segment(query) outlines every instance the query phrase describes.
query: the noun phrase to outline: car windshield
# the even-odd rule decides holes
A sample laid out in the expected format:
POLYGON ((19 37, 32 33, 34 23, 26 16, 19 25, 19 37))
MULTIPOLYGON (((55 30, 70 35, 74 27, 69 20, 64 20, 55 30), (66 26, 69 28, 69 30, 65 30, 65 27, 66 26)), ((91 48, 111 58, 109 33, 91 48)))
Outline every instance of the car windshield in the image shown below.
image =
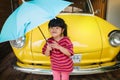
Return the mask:
POLYGON ((73 4, 64 9, 61 13, 83 13, 92 14, 93 13, 91 4, 89 0, 66 0, 72 2, 73 4))

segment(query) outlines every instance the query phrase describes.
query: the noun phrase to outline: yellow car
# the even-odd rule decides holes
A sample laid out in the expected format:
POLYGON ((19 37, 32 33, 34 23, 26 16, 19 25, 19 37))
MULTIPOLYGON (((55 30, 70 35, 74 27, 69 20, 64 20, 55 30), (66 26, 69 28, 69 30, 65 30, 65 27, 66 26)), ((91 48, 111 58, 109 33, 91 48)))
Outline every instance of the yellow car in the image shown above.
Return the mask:
MULTIPOLYGON (((73 4, 64 9, 58 16, 58 17, 63 18, 68 26, 68 35, 72 42, 74 47, 74 56, 72 57, 74 64, 74 69, 71 75, 80 75, 93 74, 105 72, 114 70, 119 69, 120 51, 120 31, 118 28, 104 20, 94 15, 93 9, 91 4, 90 0, 79 0, 79 3, 77 2, 78 0, 72 0, 74 1, 73 4)), ((43 33, 46 38, 49 38, 50 36, 48 29, 48 22, 47 22, 29 32, 23 37, 20 38, 16 40, 10 41, 12 47, 15 55, 16 55, 17 59, 15 66, 14 64, 14 69, 24 72, 29 73, 40 74, 51 75, 51 65, 49 57, 46 57, 46 56, 42 54, 42 48, 45 43, 45 40, 40 30, 41 29, 43 33)))

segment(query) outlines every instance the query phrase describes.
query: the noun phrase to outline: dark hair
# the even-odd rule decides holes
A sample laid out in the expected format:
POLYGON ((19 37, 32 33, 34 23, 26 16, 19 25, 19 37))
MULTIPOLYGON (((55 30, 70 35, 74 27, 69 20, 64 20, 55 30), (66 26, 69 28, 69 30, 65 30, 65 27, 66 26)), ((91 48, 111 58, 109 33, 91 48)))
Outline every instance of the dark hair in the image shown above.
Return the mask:
POLYGON ((51 20, 50 21, 48 25, 48 28, 53 27, 59 26, 60 27, 63 29, 64 29, 63 35, 66 36, 67 36, 67 26, 64 20, 61 18, 55 17, 57 18, 55 18, 51 20))

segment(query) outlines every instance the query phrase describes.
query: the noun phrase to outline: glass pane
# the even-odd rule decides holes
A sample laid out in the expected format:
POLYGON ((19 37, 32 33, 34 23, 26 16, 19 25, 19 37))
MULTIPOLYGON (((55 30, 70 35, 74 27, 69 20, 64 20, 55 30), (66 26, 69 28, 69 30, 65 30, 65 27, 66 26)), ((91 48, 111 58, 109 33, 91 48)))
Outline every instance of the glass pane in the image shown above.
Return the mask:
POLYGON ((67 0, 73 2, 73 4, 69 6, 62 11, 62 13, 91 13, 91 9, 90 4, 88 0, 67 0))

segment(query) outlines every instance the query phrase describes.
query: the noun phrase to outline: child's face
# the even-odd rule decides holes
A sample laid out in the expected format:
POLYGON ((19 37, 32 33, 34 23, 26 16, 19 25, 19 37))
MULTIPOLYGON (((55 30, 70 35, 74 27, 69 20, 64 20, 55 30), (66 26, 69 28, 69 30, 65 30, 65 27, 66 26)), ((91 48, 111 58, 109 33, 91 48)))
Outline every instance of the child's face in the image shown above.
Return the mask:
POLYGON ((60 27, 58 26, 54 27, 50 27, 49 29, 51 36, 55 38, 56 37, 60 37, 62 34, 64 30, 60 27))

